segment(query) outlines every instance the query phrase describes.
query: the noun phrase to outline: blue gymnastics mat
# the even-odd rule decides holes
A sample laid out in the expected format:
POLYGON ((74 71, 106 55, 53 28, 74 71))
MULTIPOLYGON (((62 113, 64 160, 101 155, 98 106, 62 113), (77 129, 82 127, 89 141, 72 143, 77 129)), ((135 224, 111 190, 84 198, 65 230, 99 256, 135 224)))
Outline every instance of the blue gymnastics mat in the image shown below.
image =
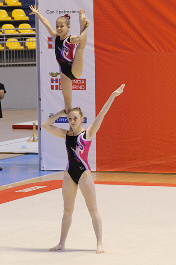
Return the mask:
POLYGON ((0 165, 3 169, 0 173, 0 186, 11 184, 17 182, 26 180, 38 177, 43 176, 54 173, 55 172, 61 172, 59 171, 43 171, 39 170, 39 161, 38 154, 26 154, 24 155, 0 160, 0 165))

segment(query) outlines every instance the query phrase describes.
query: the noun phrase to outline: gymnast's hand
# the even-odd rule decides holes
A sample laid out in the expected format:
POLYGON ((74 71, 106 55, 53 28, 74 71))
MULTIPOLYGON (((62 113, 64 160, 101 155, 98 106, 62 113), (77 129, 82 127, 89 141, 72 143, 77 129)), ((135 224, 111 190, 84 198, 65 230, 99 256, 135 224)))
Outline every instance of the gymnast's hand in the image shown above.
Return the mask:
POLYGON ((83 19, 85 23, 85 28, 88 28, 89 26, 89 20, 87 18, 83 18, 83 19))
POLYGON ((118 96, 122 93, 125 86, 125 84, 122 84, 119 88, 112 93, 112 94, 114 97, 118 96))
POLYGON ((39 10, 38 8, 37 10, 35 4, 33 8, 32 4, 31 6, 28 7, 31 9, 32 12, 28 15, 37 14, 39 10))

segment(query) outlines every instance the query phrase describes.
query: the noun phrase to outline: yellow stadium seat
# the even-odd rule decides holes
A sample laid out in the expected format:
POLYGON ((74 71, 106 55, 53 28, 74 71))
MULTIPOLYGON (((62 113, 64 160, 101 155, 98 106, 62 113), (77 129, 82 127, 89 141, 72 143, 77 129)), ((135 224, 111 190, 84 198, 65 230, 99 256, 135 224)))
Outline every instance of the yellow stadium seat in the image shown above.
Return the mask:
POLYGON ((0 6, 3 6, 3 4, 4 3, 0 2, 0 6))
POLYGON ((29 18, 30 17, 26 16, 25 12, 21 9, 14 9, 12 12, 12 16, 14 19, 15 20, 29 20, 29 18))
POLYGON ((0 43, 0 51, 4 50, 4 48, 0 43))
POLYGON ((34 33, 36 32, 32 30, 30 24, 24 23, 19 25, 19 30, 17 30, 21 33, 34 33))
POLYGON ((16 31, 14 26, 11 24, 4 24, 2 27, 4 34, 18 34, 18 31, 16 31))
POLYGON ((6 43, 6 47, 10 50, 23 50, 24 48, 25 47, 21 46, 17 39, 13 38, 9 39, 8 39, 6 43))
POLYGON ((22 4, 17 0, 5 0, 5 2, 7 5, 8 6, 22 6, 22 4))
POLYGON ((33 50, 36 49, 36 38, 28 38, 26 41, 25 45, 29 50, 33 50))
POLYGON ((6 11, 7 10, 0 10, 0 21, 10 21, 11 20, 11 16, 10 18, 9 16, 6 11))

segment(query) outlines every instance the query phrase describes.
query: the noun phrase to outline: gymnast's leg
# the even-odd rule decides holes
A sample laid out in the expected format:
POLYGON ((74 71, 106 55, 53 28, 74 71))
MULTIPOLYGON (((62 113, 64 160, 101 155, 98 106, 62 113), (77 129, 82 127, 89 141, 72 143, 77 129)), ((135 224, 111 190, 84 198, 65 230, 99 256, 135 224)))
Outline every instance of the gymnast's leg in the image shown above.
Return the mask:
POLYGON ((97 254, 102 253, 104 253, 104 251, 102 243, 102 223, 100 215, 97 208, 96 195, 94 182, 92 178, 91 173, 89 170, 86 170, 82 175, 79 181, 79 186, 82 193, 85 199, 85 201, 92 219, 92 221, 93 225, 97 240, 97 254))
POLYGON ((65 243, 72 220, 72 215, 74 208, 74 204, 77 192, 78 185, 72 180, 67 171, 65 171, 64 177, 63 179, 62 192, 64 203, 64 212, 62 221, 61 232, 60 241, 58 245, 50 249, 50 251, 64 250, 65 248, 65 243))
POLYGON ((68 113, 68 112, 72 107, 71 102, 72 104, 72 80, 66 76, 66 75, 61 72, 60 75, 61 82, 62 92, 64 98, 65 106, 66 113, 68 113))
POLYGON ((83 71, 83 55, 84 49, 86 45, 87 41, 87 33, 89 25, 89 21, 88 20, 85 16, 84 10, 80 9, 79 17, 80 25, 80 41, 81 41, 79 45, 77 46, 76 50, 75 55, 72 66, 72 74, 77 78, 79 78, 83 71))

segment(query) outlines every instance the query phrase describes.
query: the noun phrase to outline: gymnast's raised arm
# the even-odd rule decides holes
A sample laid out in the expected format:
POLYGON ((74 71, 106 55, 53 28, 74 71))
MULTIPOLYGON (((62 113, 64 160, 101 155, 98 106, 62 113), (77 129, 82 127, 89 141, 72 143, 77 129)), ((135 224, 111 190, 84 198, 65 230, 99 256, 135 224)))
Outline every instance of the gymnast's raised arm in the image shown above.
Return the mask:
POLYGON ((91 140, 92 140, 94 136, 97 132, 99 129, 104 118, 104 117, 108 111, 112 104, 115 98, 121 94, 122 93, 125 86, 125 84, 122 84, 118 89, 113 92, 99 113, 92 125, 88 127, 88 129, 86 131, 86 139, 90 141, 91 140))
POLYGON ((55 39, 57 36, 57 35, 56 31, 53 30, 48 20, 39 13, 38 8, 37 10, 35 5, 33 8, 32 4, 31 6, 29 6, 32 12, 31 11, 30 15, 34 14, 37 15, 37 16, 39 19, 41 21, 48 31, 51 37, 55 39))
POLYGON ((65 110, 61 110, 61 111, 52 116, 46 120, 46 121, 42 123, 42 127, 49 133, 55 136, 60 137, 64 139, 66 139, 66 135, 67 131, 66 129, 59 128, 56 126, 52 125, 55 121, 57 119, 62 116, 66 116, 65 110))

